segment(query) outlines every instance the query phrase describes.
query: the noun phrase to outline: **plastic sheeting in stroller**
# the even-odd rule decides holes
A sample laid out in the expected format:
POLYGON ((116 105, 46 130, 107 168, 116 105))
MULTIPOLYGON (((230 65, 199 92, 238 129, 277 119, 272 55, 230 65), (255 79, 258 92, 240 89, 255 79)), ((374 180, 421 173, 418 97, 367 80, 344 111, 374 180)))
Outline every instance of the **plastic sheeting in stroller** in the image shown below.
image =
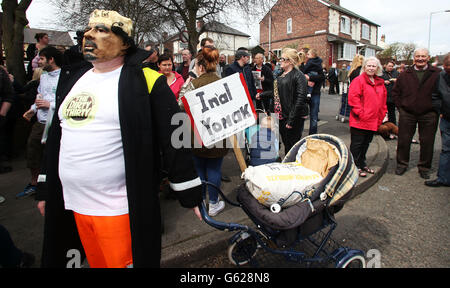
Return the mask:
MULTIPOLYGON (((298 265, 298 267, 335 267, 339 268, 352 267, 365 268, 364 251, 339 246, 331 237, 337 225, 334 216, 351 196, 351 191, 357 180, 358 174, 352 158, 345 145, 340 139, 330 135, 316 134, 307 137, 298 142, 286 156, 283 162, 292 162, 299 148, 308 139, 322 139, 337 147, 341 155, 339 163, 330 172, 315 188, 318 191, 327 193, 327 199, 317 199, 311 202, 312 206, 307 202, 300 202, 288 208, 277 214, 273 213, 254 198, 243 184, 236 188, 237 196, 236 202, 229 199, 218 189, 223 199, 229 204, 243 209, 255 226, 251 227, 243 224, 222 222, 209 217, 204 201, 200 208, 201 213, 205 222, 216 229, 224 231, 237 231, 229 240, 228 255, 230 262, 238 266, 245 265, 271 267, 292 267, 298 265), (291 218, 294 214, 295 221, 286 223, 285 218, 291 218)), ((204 198, 207 186, 214 185, 210 183, 204 183, 204 198)))

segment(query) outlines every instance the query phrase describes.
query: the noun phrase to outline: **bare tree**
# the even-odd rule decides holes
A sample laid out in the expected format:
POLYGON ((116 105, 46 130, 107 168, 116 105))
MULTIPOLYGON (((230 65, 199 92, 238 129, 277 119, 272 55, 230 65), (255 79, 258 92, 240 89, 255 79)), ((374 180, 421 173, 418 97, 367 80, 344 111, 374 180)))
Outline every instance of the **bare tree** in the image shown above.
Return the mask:
POLYGON ((6 64, 10 73, 12 74, 19 83, 24 84, 26 80, 26 74, 23 61, 24 57, 24 33, 23 29, 28 23, 26 16, 26 11, 33 0, 23 0, 18 3, 17 0, 3 0, 1 5, 3 10, 2 29, 3 30, 2 41, 4 46, 6 57, 6 64))
POLYGON ((134 24, 133 37, 136 43, 140 44, 143 40, 159 34, 155 32, 157 27, 162 29, 166 20, 160 17, 159 7, 152 1, 144 0, 60 0, 50 0, 53 5, 59 10, 58 17, 60 24, 70 30, 79 30, 84 28, 87 24, 90 13, 96 9, 114 10, 122 15, 131 19, 134 24))
POLYGON ((412 43, 406 43, 396 42, 391 44, 385 49, 381 52, 376 55, 381 59, 394 59, 400 61, 411 61, 413 57, 414 50, 416 49, 416 44, 412 43))
MULTIPOLYGON (((198 21, 208 22, 213 20, 218 21, 230 22, 238 18, 249 23, 267 13, 273 6, 278 1, 274 0, 160 0, 128 0, 124 1, 114 0, 50 0, 54 5, 59 8, 61 21, 73 29, 86 21, 90 12, 96 9, 116 10, 123 15, 132 19, 135 24, 135 39, 138 43, 145 39, 151 38, 161 40, 163 34, 180 34, 187 31, 188 39, 188 49, 195 55, 199 41, 199 36, 204 32, 205 26, 197 27, 198 21)), ((294 0, 294 10, 285 13, 295 13, 298 9, 302 9, 313 15, 308 4, 310 0, 294 0)))

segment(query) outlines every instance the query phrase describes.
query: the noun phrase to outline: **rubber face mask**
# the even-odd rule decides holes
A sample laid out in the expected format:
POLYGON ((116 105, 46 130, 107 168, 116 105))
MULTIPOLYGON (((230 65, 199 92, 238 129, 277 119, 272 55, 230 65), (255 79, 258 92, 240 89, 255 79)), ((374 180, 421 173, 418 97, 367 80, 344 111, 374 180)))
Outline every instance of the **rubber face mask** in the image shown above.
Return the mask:
POLYGON ((95 62, 100 63, 109 61, 121 56, 125 55, 125 52, 129 45, 125 45, 120 37, 111 31, 110 27, 104 24, 98 23, 90 24, 85 30, 83 41, 83 49, 82 49, 85 60, 91 62, 95 62))

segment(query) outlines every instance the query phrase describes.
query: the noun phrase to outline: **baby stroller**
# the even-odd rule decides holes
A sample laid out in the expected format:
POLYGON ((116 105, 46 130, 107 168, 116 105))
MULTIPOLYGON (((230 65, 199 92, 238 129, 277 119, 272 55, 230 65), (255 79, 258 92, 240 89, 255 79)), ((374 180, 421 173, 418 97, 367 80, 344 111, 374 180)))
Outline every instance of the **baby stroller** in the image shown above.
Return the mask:
POLYGON ((339 120, 343 123, 345 123, 346 119, 348 119, 350 115, 350 112, 352 107, 348 105, 348 87, 345 92, 343 91, 341 99, 341 103, 338 115, 336 116, 336 120, 340 121, 339 120))
MULTIPOLYGON (((309 139, 321 139, 336 147, 340 154, 339 162, 320 183, 314 186, 314 191, 309 201, 302 201, 277 213, 273 213, 254 198, 243 184, 236 189, 237 197, 237 202, 231 201, 218 189, 223 199, 231 205, 242 208, 257 228, 235 223, 227 223, 218 221, 208 216, 204 201, 200 208, 204 221, 211 226, 222 231, 238 231, 229 241, 228 256, 230 262, 238 266, 244 265, 259 266, 264 262, 264 255, 275 256, 292 268, 295 263, 303 267, 335 267, 339 268, 352 267, 365 268, 365 260, 363 251, 338 246, 331 236, 337 225, 333 215, 343 208, 344 203, 351 197, 352 190, 358 178, 358 173, 352 157, 342 140, 334 136, 325 134, 314 134, 301 140, 289 151, 282 163, 294 162, 301 146, 309 139), (324 193, 327 195, 326 199, 318 196, 324 193)), ((211 183, 205 183, 205 189, 211 183)), ((283 267, 280 263, 275 267, 283 267)))

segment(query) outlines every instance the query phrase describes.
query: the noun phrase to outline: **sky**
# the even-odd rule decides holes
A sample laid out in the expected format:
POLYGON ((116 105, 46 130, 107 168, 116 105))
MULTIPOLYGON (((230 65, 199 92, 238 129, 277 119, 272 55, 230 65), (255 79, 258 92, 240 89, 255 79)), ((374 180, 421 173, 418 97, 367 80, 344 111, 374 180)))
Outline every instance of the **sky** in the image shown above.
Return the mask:
MULTIPOLYGON (((379 38, 382 34, 386 34, 386 43, 391 44, 396 42, 413 43, 420 47, 428 47, 429 23, 431 12, 450 10, 450 1, 446 0, 399 0, 395 1, 389 0, 341 0, 341 6, 350 10, 380 25, 379 32, 379 38)), ((445 13, 437 13, 432 15, 431 36, 431 55, 440 54, 444 54, 450 52, 450 34, 449 30, 450 22, 450 12, 445 13)), ((27 11, 27 15, 31 28, 49 28, 55 14, 54 8, 48 4, 48 1, 42 0, 34 0, 27 11)), ((259 39, 259 22, 264 15, 259 18, 249 23, 243 23, 238 21, 228 24, 234 28, 251 35, 250 46, 258 45, 259 39)))

